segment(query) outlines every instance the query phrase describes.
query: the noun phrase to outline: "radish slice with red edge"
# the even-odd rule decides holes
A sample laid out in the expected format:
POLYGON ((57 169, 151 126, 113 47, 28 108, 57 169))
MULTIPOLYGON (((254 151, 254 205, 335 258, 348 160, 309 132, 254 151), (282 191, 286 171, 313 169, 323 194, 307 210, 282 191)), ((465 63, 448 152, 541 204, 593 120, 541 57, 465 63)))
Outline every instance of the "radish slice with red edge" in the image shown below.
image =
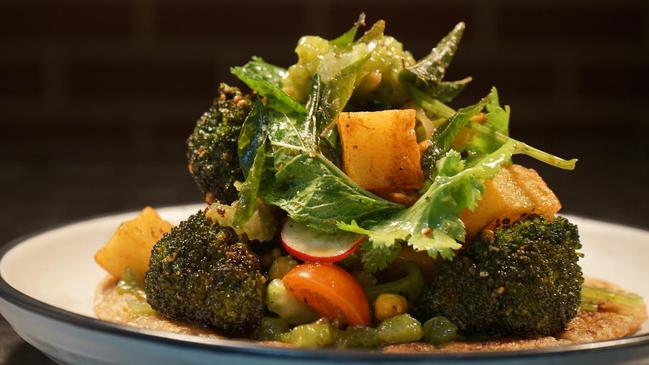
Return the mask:
POLYGON ((291 256, 306 262, 336 262, 342 260, 354 252, 367 236, 340 231, 333 234, 319 232, 289 218, 284 225, 281 232, 281 240, 284 247, 291 256))

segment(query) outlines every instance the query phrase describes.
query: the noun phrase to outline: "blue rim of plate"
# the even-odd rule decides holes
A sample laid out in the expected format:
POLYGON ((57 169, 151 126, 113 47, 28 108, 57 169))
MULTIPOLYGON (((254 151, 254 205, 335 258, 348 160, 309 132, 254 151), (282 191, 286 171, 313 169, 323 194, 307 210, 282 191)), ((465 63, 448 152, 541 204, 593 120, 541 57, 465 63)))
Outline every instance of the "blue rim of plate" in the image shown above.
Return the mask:
MULTIPOLYGON (((408 353, 387 353, 375 350, 317 349, 302 349, 266 346, 251 341, 232 339, 205 339, 165 332, 149 330, 131 326, 109 322, 71 312, 37 300, 15 289, 0 276, 0 298, 21 308, 50 319, 88 330, 99 331, 108 334, 176 347, 190 348, 207 352, 244 355, 256 357, 328 361, 361 362, 389 362, 397 360, 415 363, 434 360, 481 360, 514 359, 523 360, 527 358, 545 356, 605 352, 649 346, 649 333, 630 336, 618 339, 598 341, 573 345, 551 346, 528 350, 508 351, 432 353, 428 352, 408 353)), ((52 226, 14 239, 0 247, 0 264, 8 252, 29 239, 59 228, 92 220, 130 212, 126 211, 109 214, 103 214, 52 226)), ((633 227, 591 219, 599 222, 637 229, 633 227)), ((185 205, 161 207, 162 208, 179 208, 185 205)))

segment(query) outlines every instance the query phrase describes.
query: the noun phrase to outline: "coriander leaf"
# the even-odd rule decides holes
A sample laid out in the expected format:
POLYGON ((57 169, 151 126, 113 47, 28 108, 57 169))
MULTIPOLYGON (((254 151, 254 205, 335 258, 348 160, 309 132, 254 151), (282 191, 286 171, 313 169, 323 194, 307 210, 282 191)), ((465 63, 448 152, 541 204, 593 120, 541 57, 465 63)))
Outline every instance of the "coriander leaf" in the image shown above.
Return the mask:
POLYGON ((307 113, 304 106, 293 99, 282 90, 281 85, 282 80, 286 75, 286 70, 270 64, 257 57, 253 57, 253 59, 243 66, 237 67, 232 67, 230 71, 257 93, 268 98, 269 106, 272 108, 285 113, 289 113, 293 112, 301 114, 307 113))
POLYGON ((486 126, 475 122, 468 123, 468 128, 473 130, 478 134, 486 138, 492 138, 496 141, 503 144, 510 142, 514 144, 515 148, 515 154, 523 154, 533 158, 539 161, 555 167, 567 170, 574 170, 576 163, 578 160, 575 158, 568 160, 563 159, 538 149, 525 143, 509 137, 486 126))
POLYGON ((509 135, 510 108, 507 104, 504 108, 500 105, 499 96, 496 88, 492 87, 490 94, 488 95, 489 101, 486 106, 487 113, 486 118, 486 125, 492 129, 505 135, 509 135))
POLYGON ((515 150, 515 143, 508 142, 495 152, 485 157, 467 169, 458 152, 450 150, 443 159, 439 161, 439 173, 427 191, 410 207, 396 212, 378 224, 362 228, 353 222, 350 224, 338 223, 338 229, 367 235, 373 248, 380 249, 389 247, 397 241, 405 241, 417 251, 425 251, 432 257, 439 255, 447 259, 453 258, 454 251, 462 246, 457 241, 463 242, 465 238, 464 224, 458 216, 465 209, 475 209, 484 188, 484 181, 493 177, 499 170, 501 165, 510 159, 515 150))
POLYGON ((374 246, 371 242, 367 241, 360 246, 361 254, 361 261, 363 265, 363 269, 365 272, 372 273, 383 270, 398 257, 402 247, 400 241, 395 242, 389 246, 379 246, 381 247, 374 246))
POLYGON ((436 131, 431 138, 431 142, 436 146, 445 152, 450 149, 452 144, 458 136, 462 130, 470 121, 473 116, 481 112, 482 110, 489 101, 488 97, 482 99, 477 103, 467 107, 461 108, 456 112, 443 124, 438 128, 438 132, 436 131))
POLYGON ((497 132, 508 136, 510 110, 508 106, 504 108, 500 106, 497 90, 494 86, 487 97, 489 101, 486 105, 487 112, 485 126, 492 132, 488 133, 474 133, 470 141, 466 144, 465 149, 469 151, 473 159, 478 158, 483 155, 493 152, 503 144, 494 137, 493 133, 497 132))
MULTIPOLYGON (((515 146, 516 154, 523 154, 555 167, 568 170, 574 170, 577 159, 566 160, 543 151, 512 138, 498 131, 493 129, 488 125, 483 125, 477 122, 470 122, 465 126, 481 138, 491 139, 501 145, 509 141, 514 142, 515 146)), ((444 118, 450 118, 455 114, 455 110, 436 99, 411 86, 409 90, 416 104, 427 112, 433 115, 444 118)), ((509 108, 505 107, 505 112, 509 115, 509 108)), ((467 146, 460 146, 462 150, 468 148, 467 146)))
POLYGON ((460 133, 465 127, 472 117, 480 112, 491 99, 487 97, 482 99, 476 104, 460 109, 456 112, 431 135, 429 147, 424 152, 422 158, 422 166, 425 176, 431 179, 435 178, 436 169, 435 169, 437 161, 444 156, 460 133))
POLYGON ((398 235, 402 237, 407 237, 408 233, 407 231, 397 232, 392 232, 378 231, 365 229, 359 226, 356 220, 352 220, 349 224, 339 221, 336 225, 338 229, 345 231, 368 236, 368 240, 371 242, 373 247, 380 248, 393 246, 395 239, 395 235, 398 235))

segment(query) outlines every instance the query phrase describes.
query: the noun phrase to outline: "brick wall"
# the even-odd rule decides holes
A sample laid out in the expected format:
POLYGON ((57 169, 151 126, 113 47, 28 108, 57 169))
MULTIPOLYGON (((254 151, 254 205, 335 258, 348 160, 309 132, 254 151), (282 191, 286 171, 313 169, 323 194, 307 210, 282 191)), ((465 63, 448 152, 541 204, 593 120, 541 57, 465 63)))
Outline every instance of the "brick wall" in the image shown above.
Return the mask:
POLYGON ((253 54, 286 66, 294 61, 293 49, 298 35, 313 33, 331 37, 345 31, 363 9, 371 21, 381 18, 388 20, 388 33, 397 36, 418 58, 428 52, 431 46, 459 20, 467 21, 468 30, 449 77, 473 76, 475 80, 458 104, 470 102, 485 94, 491 85, 498 86, 502 99, 513 107, 513 134, 562 155, 582 157, 578 171, 569 173, 539 167, 561 197, 568 211, 647 226, 645 217, 649 202, 643 193, 649 183, 648 122, 645 110, 649 93, 649 1, 531 1, 407 1, 242 1, 230 2, 187 0, 61 0, 57 1, 3 0, 0 4, 0 187, 6 195, 0 211, 0 239, 5 239, 44 225, 102 212, 196 200, 198 196, 184 168, 183 142, 198 115, 206 108, 219 80, 232 81, 227 67, 243 63, 253 54))

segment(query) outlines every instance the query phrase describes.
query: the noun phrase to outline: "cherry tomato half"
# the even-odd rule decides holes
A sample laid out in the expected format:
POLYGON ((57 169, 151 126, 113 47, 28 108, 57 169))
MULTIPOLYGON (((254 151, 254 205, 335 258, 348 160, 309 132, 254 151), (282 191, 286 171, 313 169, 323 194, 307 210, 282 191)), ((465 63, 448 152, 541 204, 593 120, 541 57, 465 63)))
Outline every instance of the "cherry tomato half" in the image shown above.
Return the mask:
POLYGON ((290 270, 283 278, 284 284, 291 293, 300 300, 305 302, 316 311, 330 320, 357 326, 370 326, 370 311, 368 302, 363 289, 353 276, 344 270, 332 264, 322 263, 305 263, 290 270))

